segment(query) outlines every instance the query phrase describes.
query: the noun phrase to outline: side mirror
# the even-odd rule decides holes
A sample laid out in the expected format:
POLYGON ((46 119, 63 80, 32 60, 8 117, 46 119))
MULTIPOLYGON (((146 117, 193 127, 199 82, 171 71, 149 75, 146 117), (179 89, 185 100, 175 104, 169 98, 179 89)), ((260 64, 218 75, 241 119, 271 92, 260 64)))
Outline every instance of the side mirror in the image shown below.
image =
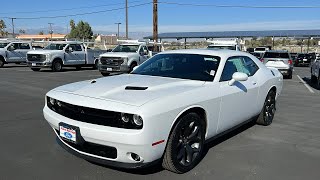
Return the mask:
POLYGON ((140 66, 135 66, 134 68, 133 66, 133 71, 139 67, 140 66))
POLYGON ((15 50, 14 46, 10 46, 6 49, 9 51, 14 51, 15 50))
POLYGON ((227 83, 231 86, 237 81, 244 81, 248 80, 248 75, 244 73, 240 72, 236 72, 232 75, 232 79, 227 83))

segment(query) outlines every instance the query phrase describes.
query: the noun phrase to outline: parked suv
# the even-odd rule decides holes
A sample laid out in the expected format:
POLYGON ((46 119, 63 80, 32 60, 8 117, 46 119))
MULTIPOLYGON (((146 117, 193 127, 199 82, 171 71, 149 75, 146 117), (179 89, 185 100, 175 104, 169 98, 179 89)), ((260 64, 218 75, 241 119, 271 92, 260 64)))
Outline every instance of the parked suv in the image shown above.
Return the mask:
POLYGON ((293 65, 293 64, 290 53, 288 51, 270 50, 265 52, 261 60, 267 67, 272 67, 276 68, 285 76, 290 79, 292 79, 293 65))
POLYGON ((295 58, 295 62, 294 65, 297 66, 309 66, 311 62, 312 58, 313 57, 309 54, 304 53, 300 53, 299 55, 298 53, 296 60, 295 58))

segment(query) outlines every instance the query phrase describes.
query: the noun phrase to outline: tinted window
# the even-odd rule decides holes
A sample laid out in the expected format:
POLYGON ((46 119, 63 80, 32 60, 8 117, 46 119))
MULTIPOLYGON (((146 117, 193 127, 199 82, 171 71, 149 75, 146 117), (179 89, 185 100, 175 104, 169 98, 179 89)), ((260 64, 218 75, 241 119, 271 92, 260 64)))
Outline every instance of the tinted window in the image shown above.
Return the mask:
POLYGON ((158 76, 176 78, 195 80, 206 81, 213 81, 215 73, 218 67, 220 61, 220 57, 214 56, 201 55, 193 54, 160 54, 151 58, 147 61, 138 67, 132 74, 138 74, 143 75, 158 76))
POLYGON ((210 46, 209 44, 208 49, 225 49, 232 50, 236 50, 236 46, 215 46, 217 45, 213 46, 212 45, 210 46))
POLYGON ((0 48, 3 48, 7 46, 9 44, 7 43, 0 43, 0 48))
POLYGON ((232 79, 232 75, 236 72, 241 72, 246 74, 249 76, 250 76, 254 75, 259 68, 258 67, 254 62, 253 60, 248 57, 242 56, 238 56, 236 57, 232 57, 227 60, 225 65, 221 76, 220 81, 228 81, 232 79))
POLYGON ((14 49, 19 49, 19 43, 12 43, 14 44, 10 45, 14 47, 14 49))
POLYGON ((288 59, 289 58, 289 54, 288 53, 274 52, 267 52, 264 54, 264 58, 287 58, 288 59))
POLYGON ((71 47, 73 51, 82 51, 81 45, 79 44, 70 44, 69 47, 71 47))
POLYGON ((139 45, 119 45, 111 52, 137 52, 139 48, 139 45))
POLYGON ((67 45, 65 44, 49 44, 48 46, 43 49, 48 50, 63 50, 63 48, 67 45))
POLYGON ((255 48, 255 51, 266 51, 266 48, 255 48))
POLYGON ((20 49, 30 49, 30 47, 28 43, 20 43, 20 49))

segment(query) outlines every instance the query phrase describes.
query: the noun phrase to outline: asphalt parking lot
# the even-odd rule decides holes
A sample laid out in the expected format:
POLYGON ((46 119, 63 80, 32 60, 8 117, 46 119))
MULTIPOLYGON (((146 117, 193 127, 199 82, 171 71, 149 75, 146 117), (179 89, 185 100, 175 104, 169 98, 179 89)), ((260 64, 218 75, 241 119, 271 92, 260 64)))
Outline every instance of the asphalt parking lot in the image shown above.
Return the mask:
POLYGON ((53 88, 67 83, 101 77, 99 71, 88 69, 77 71, 72 69, 56 73, 48 71, 34 72, 24 66, 8 65, 0 69, 0 179, 115 179, 176 179, 222 179, 229 180, 233 179, 240 180, 245 179, 286 180, 293 180, 297 179, 316 180, 320 179, 320 91, 309 84, 310 78, 310 68, 306 67, 295 68, 294 75, 292 80, 285 79, 283 92, 278 100, 277 111, 273 124, 267 127, 250 124, 246 125, 208 145, 208 151, 203 159, 197 167, 188 173, 180 175, 163 170, 157 166, 144 170, 135 170, 129 171, 114 169, 93 164, 70 154, 60 147, 56 142, 55 136, 52 130, 44 119, 42 113, 45 93, 53 88))

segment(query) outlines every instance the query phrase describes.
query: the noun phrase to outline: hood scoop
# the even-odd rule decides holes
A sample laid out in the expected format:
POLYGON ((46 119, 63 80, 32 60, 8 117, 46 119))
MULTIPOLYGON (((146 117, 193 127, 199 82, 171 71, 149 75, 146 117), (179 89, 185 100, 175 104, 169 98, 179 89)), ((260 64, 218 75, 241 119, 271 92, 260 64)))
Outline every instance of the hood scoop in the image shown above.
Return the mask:
POLYGON ((127 86, 126 85, 125 90, 145 90, 149 88, 147 87, 143 87, 131 86, 127 86))

